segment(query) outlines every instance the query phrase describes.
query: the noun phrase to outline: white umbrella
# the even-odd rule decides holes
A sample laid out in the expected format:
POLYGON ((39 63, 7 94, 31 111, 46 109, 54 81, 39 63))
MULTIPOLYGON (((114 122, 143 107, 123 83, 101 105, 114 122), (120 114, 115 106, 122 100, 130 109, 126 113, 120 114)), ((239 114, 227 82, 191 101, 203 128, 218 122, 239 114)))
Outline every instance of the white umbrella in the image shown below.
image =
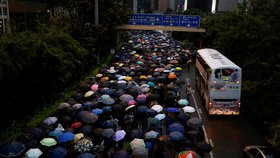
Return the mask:
POLYGON ((50 117, 46 118, 43 122, 48 125, 54 124, 58 119, 56 118, 58 117, 50 117))
POLYGON ((94 93, 94 92, 90 90, 91 91, 87 91, 84 95, 84 97, 89 97, 93 95, 94 93))
POLYGON ((146 133, 145 134, 145 138, 148 139, 156 138, 159 134, 158 132, 151 130, 153 131, 150 131, 146 133))
POLYGON ((152 109, 158 112, 158 113, 162 111, 163 109, 164 108, 160 105, 155 105, 150 108, 152 109))
POLYGON ((130 145, 133 150, 137 148, 141 148, 142 146, 142 148, 146 147, 145 143, 143 139, 135 138, 134 139, 131 143, 130 141, 130 145))
POLYGON ((195 108, 194 108, 190 106, 186 106, 182 108, 184 112, 188 113, 192 113, 196 111, 195 108))
POLYGON ((28 150, 25 154, 26 157, 29 158, 36 158, 41 157, 39 156, 43 154, 41 150, 38 148, 32 148, 28 150))
POLYGON ((123 130, 118 130, 120 131, 116 131, 112 138, 113 138, 114 141, 120 141, 120 140, 124 139, 124 138, 126 134, 127 133, 123 130))
POLYGON ((155 120, 156 119, 160 121, 163 119, 165 119, 166 115, 164 114, 158 114, 155 116, 155 120))

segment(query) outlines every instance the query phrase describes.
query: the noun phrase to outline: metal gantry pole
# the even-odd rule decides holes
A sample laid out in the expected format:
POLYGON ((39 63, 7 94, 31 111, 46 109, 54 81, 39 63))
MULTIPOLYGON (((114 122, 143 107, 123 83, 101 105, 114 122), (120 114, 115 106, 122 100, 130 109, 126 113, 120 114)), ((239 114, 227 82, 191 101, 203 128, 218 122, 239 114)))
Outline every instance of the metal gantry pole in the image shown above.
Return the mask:
POLYGON ((98 7, 99 9, 98 4, 98 0, 95 0, 95 25, 99 25, 99 14, 98 7))

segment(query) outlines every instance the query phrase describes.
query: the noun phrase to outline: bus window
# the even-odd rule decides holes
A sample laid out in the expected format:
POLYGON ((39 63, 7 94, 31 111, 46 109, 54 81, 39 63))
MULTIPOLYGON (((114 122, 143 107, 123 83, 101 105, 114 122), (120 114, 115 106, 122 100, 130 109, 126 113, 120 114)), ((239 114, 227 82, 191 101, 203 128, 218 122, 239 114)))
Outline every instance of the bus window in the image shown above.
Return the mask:
POLYGON ((231 76, 232 72, 234 72, 234 70, 232 69, 222 69, 222 76, 231 76))
POLYGON ((221 71, 220 69, 216 69, 214 75, 215 73, 215 78, 220 79, 221 79, 221 74, 222 76, 221 71))

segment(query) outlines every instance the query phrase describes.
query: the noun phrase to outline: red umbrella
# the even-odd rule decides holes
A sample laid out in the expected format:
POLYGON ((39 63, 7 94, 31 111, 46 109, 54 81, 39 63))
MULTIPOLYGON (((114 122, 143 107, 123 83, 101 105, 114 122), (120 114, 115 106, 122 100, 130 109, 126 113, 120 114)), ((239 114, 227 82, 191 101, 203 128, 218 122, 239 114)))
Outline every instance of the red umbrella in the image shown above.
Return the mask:
POLYGON ((80 122, 75 122, 71 124, 71 128, 74 129, 80 128, 82 125, 82 123, 80 122))
POLYGON ((177 158, 201 158, 196 152, 189 150, 185 151, 183 151, 178 154, 177 158))

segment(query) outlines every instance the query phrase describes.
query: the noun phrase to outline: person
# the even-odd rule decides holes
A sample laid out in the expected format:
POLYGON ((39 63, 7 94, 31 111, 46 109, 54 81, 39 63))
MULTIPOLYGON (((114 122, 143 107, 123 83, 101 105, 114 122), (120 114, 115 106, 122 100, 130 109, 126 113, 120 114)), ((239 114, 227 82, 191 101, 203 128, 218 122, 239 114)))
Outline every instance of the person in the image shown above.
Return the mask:
POLYGON ((238 73, 238 69, 235 69, 231 74, 231 80, 229 81, 235 82, 238 78, 239 77, 238 73))
POLYGON ((186 89, 187 100, 189 101, 191 93, 191 87, 189 83, 186 89))

